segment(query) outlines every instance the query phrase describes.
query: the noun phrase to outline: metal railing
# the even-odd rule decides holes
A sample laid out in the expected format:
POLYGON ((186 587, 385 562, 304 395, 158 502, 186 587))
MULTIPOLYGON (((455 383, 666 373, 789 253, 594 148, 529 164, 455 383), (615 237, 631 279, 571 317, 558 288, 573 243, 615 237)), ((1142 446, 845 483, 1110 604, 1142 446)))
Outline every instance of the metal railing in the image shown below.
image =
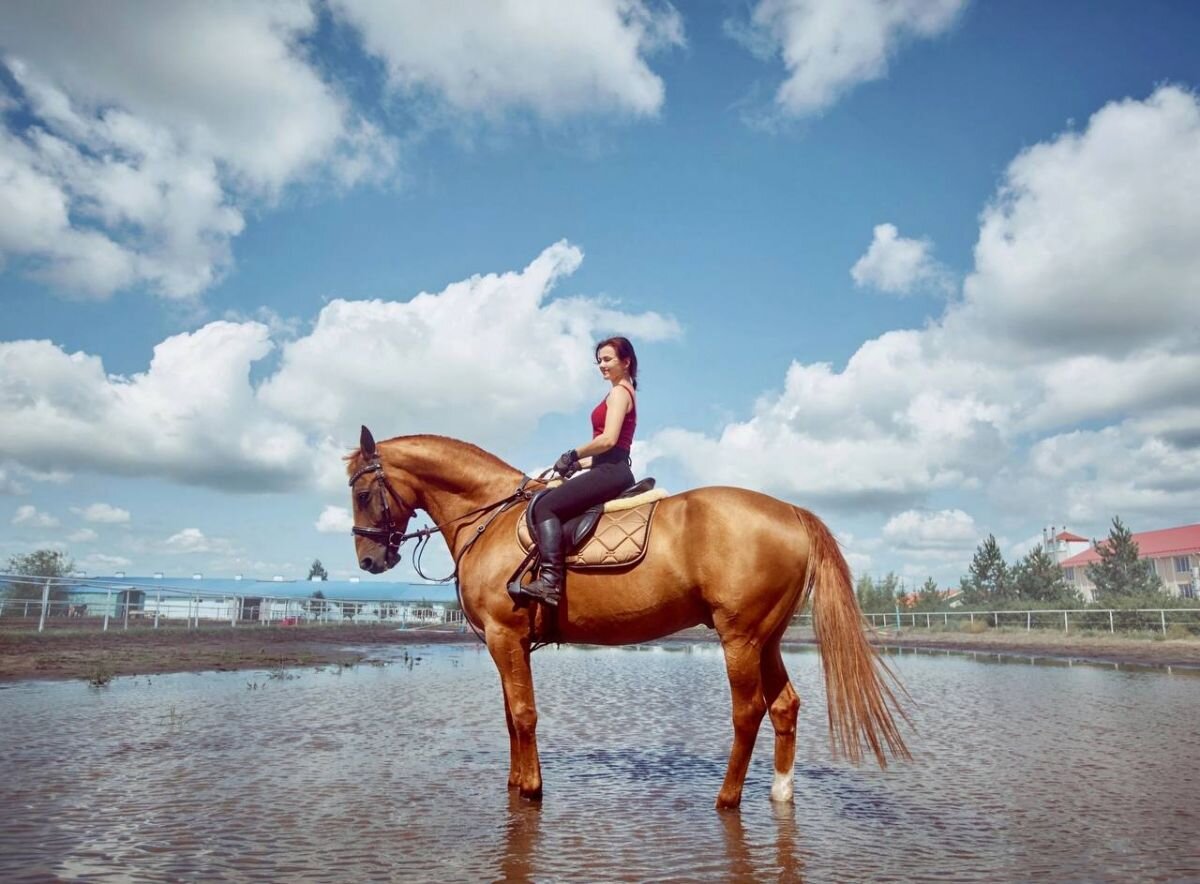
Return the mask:
POLYGON ((1132 609, 1060 609, 985 611, 962 611, 869 613, 862 615, 876 628, 970 629, 976 623, 989 628, 1046 629, 1065 632, 1158 632, 1165 637, 1172 625, 1179 625, 1191 635, 1200 635, 1200 606, 1195 607, 1132 609))
POLYGON ((36 628, 40 633, 48 627, 110 630, 110 626, 196 629, 203 625, 296 627, 307 624, 392 625, 402 628, 450 625, 466 629, 462 611, 455 606, 388 599, 338 599, 210 592, 169 585, 153 586, 84 578, 49 578, 0 575, 0 627, 36 628), (16 584, 22 589, 18 597, 6 591, 16 584), (40 597, 32 596, 39 587, 40 597))

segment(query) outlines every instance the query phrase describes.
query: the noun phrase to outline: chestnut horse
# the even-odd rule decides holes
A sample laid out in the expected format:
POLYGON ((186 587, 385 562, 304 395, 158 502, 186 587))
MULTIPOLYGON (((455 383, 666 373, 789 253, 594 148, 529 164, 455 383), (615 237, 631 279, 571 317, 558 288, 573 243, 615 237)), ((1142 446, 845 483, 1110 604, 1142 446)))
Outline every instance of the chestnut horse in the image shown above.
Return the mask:
POLYGON ((903 714, 886 679, 892 676, 867 640, 846 561, 829 529, 811 512, 762 494, 731 487, 705 487, 665 498, 658 503, 645 557, 635 566, 595 572, 570 571, 561 603, 555 610, 534 602, 518 603, 506 592, 506 583, 523 558, 515 538, 517 520, 525 515, 524 491, 540 485, 477 446, 435 435, 404 436, 377 443, 364 426, 359 450, 348 455, 357 554, 361 568, 377 574, 395 565, 402 536, 415 510, 424 510, 443 534, 455 563, 464 615, 483 638, 500 674, 510 743, 509 787, 534 800, 541 798, 542 782, 536 739, 537 717, 530 660, 531 644, 551 634, 554 641, 613 645, 646 642, 702 623, 716 630, 723 648, 732 697, 734 739, 717 807, 738 807, 759 725, 768 712, 775 731, 773 801, 792 801, 796 726, 800 702, 785 669, 779 643, 794 613, 811 597, 827 690, 829 729, 833 749, 858 763, 865 744, 884 768, 887 749, 895 757, 909 757, 892 712, 903 714))

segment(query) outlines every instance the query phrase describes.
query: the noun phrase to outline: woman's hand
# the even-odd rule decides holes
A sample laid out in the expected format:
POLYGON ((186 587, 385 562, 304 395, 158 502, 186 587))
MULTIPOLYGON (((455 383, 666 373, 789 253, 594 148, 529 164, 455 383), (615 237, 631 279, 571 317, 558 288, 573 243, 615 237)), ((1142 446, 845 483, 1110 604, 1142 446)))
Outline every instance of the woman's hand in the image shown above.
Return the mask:
POLYGON ((554 470, 564 478, 568 478, 580 469, 578 454, 575 449, 570 449, 561 455, 554 465, 554 470))

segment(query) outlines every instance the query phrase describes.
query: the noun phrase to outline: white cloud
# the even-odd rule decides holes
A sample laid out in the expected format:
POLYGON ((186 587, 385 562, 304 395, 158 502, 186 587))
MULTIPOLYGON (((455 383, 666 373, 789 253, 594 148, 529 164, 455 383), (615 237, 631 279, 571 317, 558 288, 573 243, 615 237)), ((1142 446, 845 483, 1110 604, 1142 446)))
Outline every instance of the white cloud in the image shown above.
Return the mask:
POLYGON ((67 354, 49 341, 17 341, 0 344, 0 453, 35 468, 69 462, 81 468, 126 475, 165 476, 184 483, 236 489, 290 488, 311 480, 312 454, 302 432, 262 411, 249 380, 250 365, 272 349, 264 325, 214 322, 192 333, 176 335, 156 345, 148 371, 128 377, 107 374, 99 358, 81 353, 67 354))
POLYGON ((173 553, 213 553, 228 554, 233 552, 232 544, 227 539, 207 537, 199 528, 186 528, 166 539, 163 546, 166 552, 173 553))
POLYGON ((4 7, 0 59, 18 87, 24 128, 0 132, 0 253, 27 257, 31 270, 59 289, 97 298, 140 284, 167 298, 190 298, 217 280, 230 264, 230 240, 243 230, 243 207, 273 199, 286 185, 327 171, 337 181, 353 181, 372 168, 386 176, 394 165, 396 149, 368 121, 364 121, 308 61, 302 43, 318 24, 314 8, 303 0, 285 0, 269 4, 146 4, 117 1, 100 8, 52 1, 4 7))
POLYGON ((594 373, 592 348, 598 335, 620 329, 647 341, 679 335, 678 323, 653 313, 629 314, 591 299, 577 297, 546 302, 555 286, 579 267, 583 252, 564 241, 547 248, 520 273, 477 275, 435 294, 421 293, 407 301, 334 301, 323 308, 311 333, 283 346, 279 370, 259 389, 260 401, 297 424, 321 435, 366 423, 386 433, 435 432, 488 443, 523 436, 541 415, 570 410, 583 402, 594 373))
POLYGON ((339 506, 327 505, 322 511, 314 526, 318 532, 334 534, 349 534, 353 523, 353 519, 348 509, 339 506))
POLYGON ((59 520, 52 515, 39 511, 34 505, 21 505, 16 511, 11 521, 13 525, 35 528, 52 528, 59 526, 59 520))
POLYGON ((826 504, 865 507, 911 506, 932 489, 969 487, 1004 448, 1014 390, 1011 378, 944 351, 936 337, 917 331, 897 331, 865 343, 840 373, 827 364, 791 364, 782 392, 762 397, 748 420, 727 424, 716 437, 672 428, 653 435, 648 449, 660 457, 674 457, 705 482, 729 483, 775 491, 803 501, 814 497, 826 504))
POLYGON ((87 543, 95 541, 99 535, 93 530, 89 528, 82 528, 67 536, 67 540, 72 543, 87 543))
POLYGON ((743 40, 760 57, 766 44, 778 49, 789 74, 775 96, 780 111, 797 117, 815 114, 825 110, 856 85, 886 76, 888 60, 907 39, 935 37, 950 28, 966 0, 761 0, 752 12, 752 23, 743 40))
POLYGON ((104 503, 95 503, 85 508, 72 508, 72 512, 82 516, 87 522, 109 524, 124 524, 130 522, 130 514, 127 510, 104 503))
POLYGON ((147 371, 127 377, 108 374, 99 358, 82 353, 68 354, 47 340, 0 343, 0 455, 33 469, 69 462, 77 468, 122 475, 161 476, 181 483, 244 491, 345 485, 340 455, 356 440, 358 424, 368 422, 381 433, 442 432, 490 445, 528 435, 542 416, 575 408, 588 398, 588 382, 597 383, 591 347, 600 335, 618 330, 645 341, 678 336, 679 323, 655 313, 625 313, 609 302, 577 296, 547 302, 553 286, 580 266, 581 250, 564 242, 549 247, 521 272, 475 276, 435 294, 422 293, 406 301, 333 301, 322 310, 311 333, 284 343, 278 370, 255 387, 250 380, 251 367, 274 349, 264 324, 215 322, 158 343, 147 371), (496 370, 520 365, 521 371, 496 370))
POLYGON ((1103 524, 1116 513, 1126 518, 1157 519, 1170 518, 1188 522, 1195 522, 1195 501, 1200 489, 1200 447, 1179 447, 1151 432, 1134 420, 1097 430, 1077 430, 1044 438, 1032 446, 1028 460, 1030 475, 1015 479, 1010 493, 1016 494, 1038 483, 1059 498, 1062 516, 1074 524, 1103 524))
POLYGON ((901 237, 894 224, 884 223, 874 227, 872 241, 867 251, 852 267, 851 274, 857 286, 870 286, 884 292, 905 295, 921 287, 947 292, 953 287, 949 271, 932 257, 932 243, 928 240, 918 240, 901 237))
POLYGON ((897 514, 888 520, 883 529, 883 540, 898 547, 916 550, 957 550, 975 545, 979 538, 979 530, 971 516, 959 508, 937 511, 908 510, 897 514))
POLYGON ((1191 517, 1200 474, 1200 273, 1200 202, 1200 104, 1195 95, 1167 85, 1143 101, 1116 101, 1097 112, 1082 132, 1067 132, 1022 152, 1008 168, 996 197, 982 216, 974 270, 965 285, 964 300, 947 306, 944 316, 919 330, 889 332, 863 344, 840 371, 827 364, 791 364, 781 391, 763 394, 750 416, 709 434, 670 427, 646 441, 650 458, 674 458, 700 482, 730 482, 857 509, 910 510, 932 493, 984 489, 994 505, 1025 519, 1105 522, 1114 512, 1150 515, 1160 524, 1191 517))
POLYGON ((645 56, 662 47, 683 45, 682 19, 670 5, 656 6, 643 0, 575 0, 569 4, 550 0, 524 0, 520 3, 468 2, 433 4, 412 0, 334 0, 334 12, 352 23, 360 32, 366 49, 384 62, 392 87, 408 95, 430 93, 457 110, 489 115, 512 108, 529 110, 550 119, 598 111, 614 110, 641 115, 657 114, 663 103, 664 85, 646 63, 645 56))
POLYGON ((92 574, 100 574, 126 568, 132 564, 131 560, 122 556, 98 553, 92 553, 79 560, 77 564, 92 574))
POLYGON ((1070 132, 1025 150, 1008 166, 1001 189, 985 211, 975 253, 975 270, 964 282, 965 303, 957 326, 988 329, 1005 346, 1038 347, 1055 354, 1101 355, 1120 358, 1143 347, 1180 351, 1193 348, 1200 315, 1200 250, 1195 249, 1200 220, 1200 105, 1193 93, 1165 85, 1144 101, 1128 100, 1110 103, 1092 116, 1084 132, 1070 132))

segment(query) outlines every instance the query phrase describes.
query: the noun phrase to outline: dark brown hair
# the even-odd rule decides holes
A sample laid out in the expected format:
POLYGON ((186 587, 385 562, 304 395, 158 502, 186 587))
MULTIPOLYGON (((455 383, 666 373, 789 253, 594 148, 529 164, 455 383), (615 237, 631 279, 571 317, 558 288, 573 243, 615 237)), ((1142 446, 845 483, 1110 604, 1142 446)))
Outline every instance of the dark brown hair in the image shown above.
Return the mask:
POLYGON ((613 347, 620 361, 629 361, 628 374, 635 391, 638 386, 637 376, 638 366, 637 356, 631 343, 628 339, 622 336, 615 336, 604 340, 596 344, 594 353, 597 361, 599 361, 599 350, 606 346, 613 347))

